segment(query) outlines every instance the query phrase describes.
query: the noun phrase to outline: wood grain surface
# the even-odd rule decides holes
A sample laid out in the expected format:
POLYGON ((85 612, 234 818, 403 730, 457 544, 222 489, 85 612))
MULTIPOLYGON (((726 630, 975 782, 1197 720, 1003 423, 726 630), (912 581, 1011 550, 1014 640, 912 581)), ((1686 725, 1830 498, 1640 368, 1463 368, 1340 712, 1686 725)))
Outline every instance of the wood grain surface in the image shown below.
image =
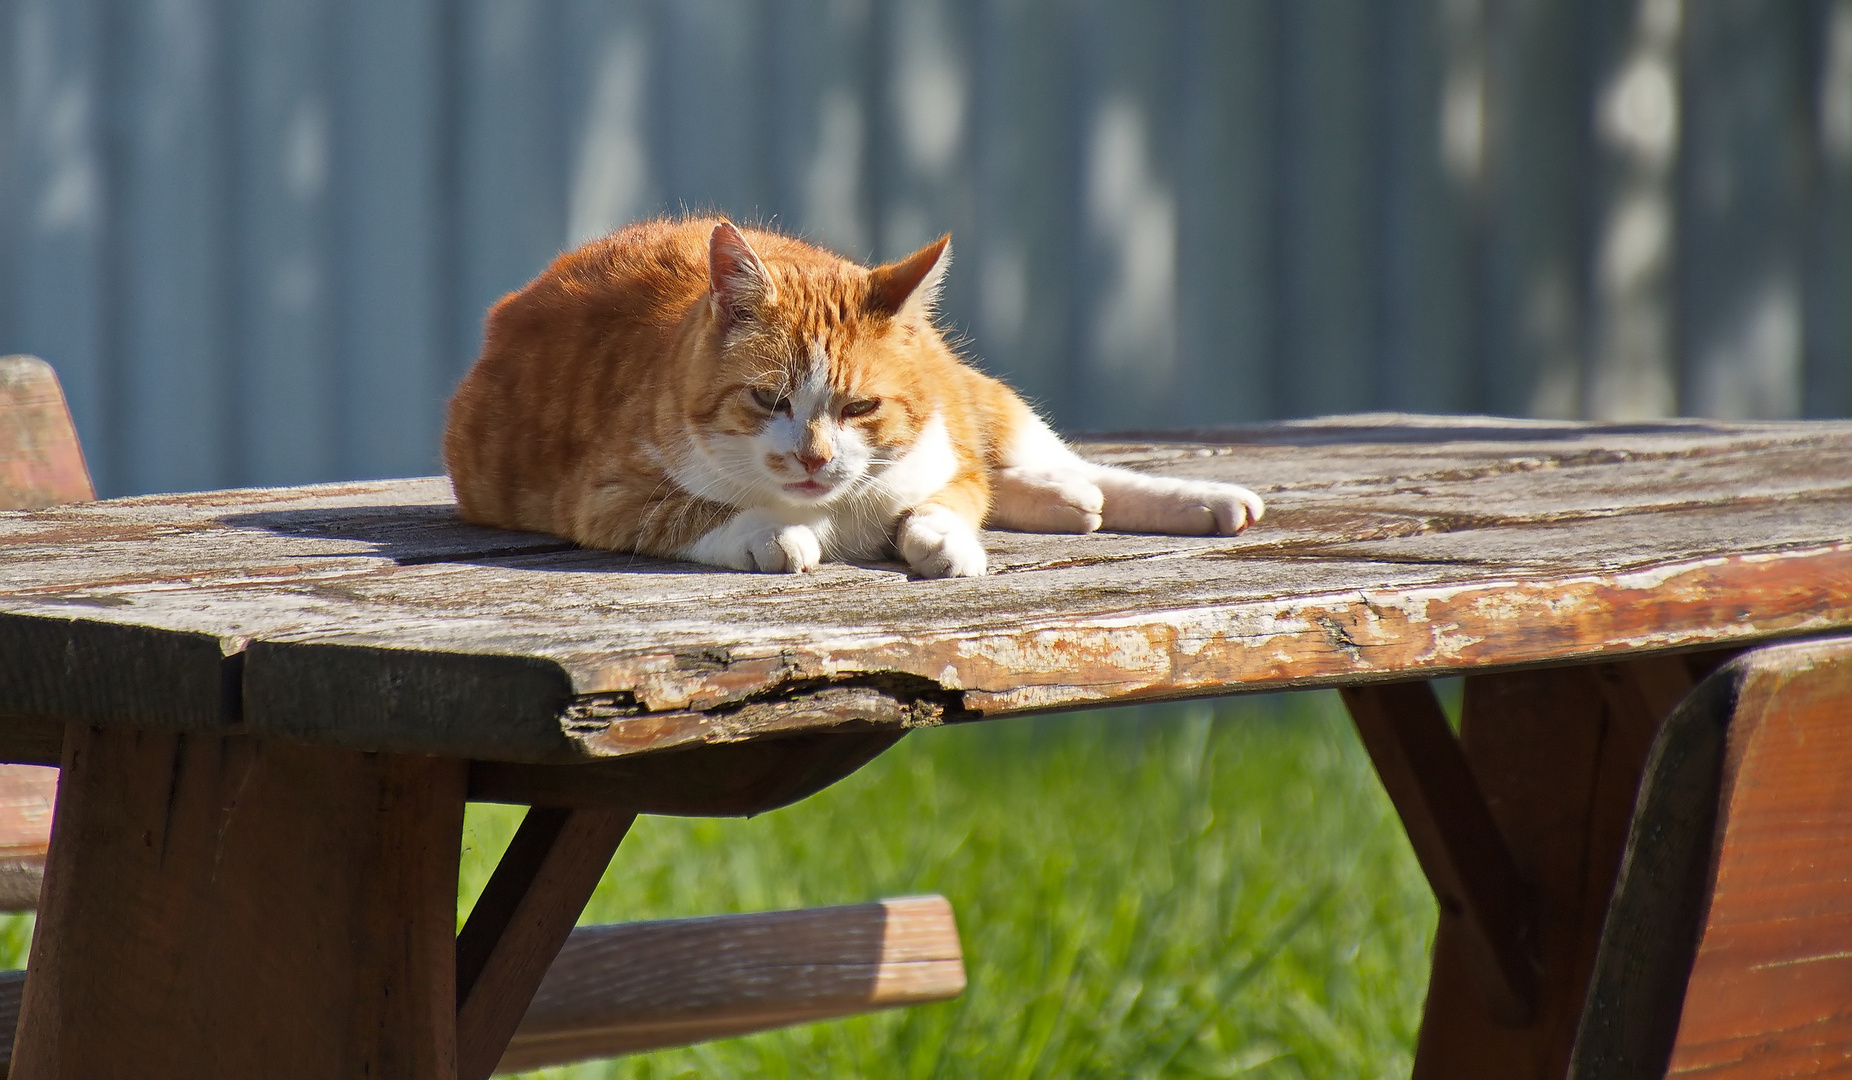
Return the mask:
POLYGON ((853 725, 894 729, 1108 702, 1377 681, 1755 641, 1852 625, 1852 423, 1738 424, 1703 421, 1610 425, 1379 416, 1260 426, 1165 443, 1132 440, 1086 444, 1092 457, 1157 473, 1246 481, 1269 499, 1269 517, 1239 538, 985 534, 997 573, 983 580, 917 581, 894 565, 831 566, 803 576, 758 576, 572 547, 553 537, 485 530, 458 523, 443 479, 144 497, 0 516, 0 656, 0 712, 179 730, 252 731, 347 746, 509 761, 566 762, 853 725))
POLYGON ((1743 1080, 1852 1075, 1852 768, 1852 638, 1762 650, 1733 664, 1739 685, 1719 786, 1709 894, 1667 1076, 1743 1080))
POLYGON ((1666 723, 1652 749, 1579 1030, 1571 1075, 1577 1080, 1657 1080, 1663 1076, 1741 1079, 1852 1075, 1852 789, 1845 766, 1852 747, 1852 639, 1843 637, 1768 647, 1738 657, 1706 678, 1666 723))
POLYGON ((1710 890, 1714 835, 1725 752, 1744 670, 1740 662, 1708 677, 1680 703, 1660 729, 1651 748, 1635 800, 1635 809, 1575 1039, 1569 1074, 1572 1080, 1661 1080, 1666 1074, 1710 890))

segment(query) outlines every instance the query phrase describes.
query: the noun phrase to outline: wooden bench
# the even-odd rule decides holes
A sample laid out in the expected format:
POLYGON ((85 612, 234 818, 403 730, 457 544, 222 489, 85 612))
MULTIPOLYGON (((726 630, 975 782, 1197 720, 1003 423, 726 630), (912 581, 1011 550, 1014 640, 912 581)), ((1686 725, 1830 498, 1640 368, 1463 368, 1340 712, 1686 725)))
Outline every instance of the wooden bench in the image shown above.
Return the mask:
MULTIPOLYGON (((733 1036, 900 1006, 950 1000, 966 987, 961 950, 951 906, 942 897, 928 896, 850 906, 574 928, 545 974, 531 1005, 512 1016, 519 1028, 475 1040, 489 1057, 475 1073, 525 1070, 733 1036)), ((0 357, 0 509, 27 509, 92 500, 94 493, 65 400, 50 366, 34 357, 0 357)), ((58 769, 46 765, 0 764, 0 910, 23 911, 37 907, 49 847, 58 769)), ((520 903, 492 881, 459 942, 460 962, 477 940, 476 973, 490 960, 499 935, 484 932, 484 916, 520 903)), ((0 971, 0 1066, 10 1061, 26 973, 0 971)), ((460 993, 463 1018, 473 1009, 495 1017, 503 1012, 460 993)), ((595 882, 604 864, 594 856, 573 869, 595 882)), ((58 761, 59 749, 47 742, 43 760, 58 761)), ((466 1021, 458 1042, 472 1043, 466 1021)))
POLYGON ((1845 1074, 1852 1066, 1852 637, 1761 648, 1729 662, 1699 685, 1662 726, 1651 749, 1580 1023, 1571 1073, 1576 1080, 1636 1080, 1670 1075, 1730 1080, 1845 1074))
MULTIPOLYGON (((956 997, 966 986, 960 946, 950 906, 942 897, 926 896, 847 906, 584 927, 575 930, 551 966, 494 1071, 508 1073, 678 1046, 956 997)), ((26 972, 0 972, 0 1076, 11 1057, 26 972)))

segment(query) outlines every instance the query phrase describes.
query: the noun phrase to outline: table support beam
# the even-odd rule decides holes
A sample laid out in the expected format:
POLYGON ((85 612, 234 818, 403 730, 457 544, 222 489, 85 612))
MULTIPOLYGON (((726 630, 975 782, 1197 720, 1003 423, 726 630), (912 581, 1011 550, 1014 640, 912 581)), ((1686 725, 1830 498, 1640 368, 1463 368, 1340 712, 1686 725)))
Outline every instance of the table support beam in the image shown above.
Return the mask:
POLYGON ((868 763, 907 734, 904 730, 880 729, 839 732, 814 732, 748 742, 708 744, 666 751, 571 765, 476 761, 470 769, 470 800, 541 806, 623 809, 639 813, 702 816, 753 816, 790 804, 830 786, 868 763))
POLYGON ((1372 761, 1405 826, 1411 845, 1436 895, 1443 924, 1447 924, 1491 1017, 1519 1027, 1534 1015, 1536 972, 1532 890, 1521 876, 1442 709, 1426 681, 1343 688, 1342 695, 1372 761))
POLYGON ((629 811, 537 807, 530 809, 455 941, 458 1080, 486 1080, 500 1061, 535 994, 636 815, 629 811))
POLYGON ((152 732, 73 725, 66 738, 45 886, 32 947, 12 1076, 19 1078, 130 1076, 141 1078, 390 1076, 418 1080, 451 1080, 455 1075, 454 949, 455 891, 466 774, 463 762, 302 746, 252 737, 152 732))

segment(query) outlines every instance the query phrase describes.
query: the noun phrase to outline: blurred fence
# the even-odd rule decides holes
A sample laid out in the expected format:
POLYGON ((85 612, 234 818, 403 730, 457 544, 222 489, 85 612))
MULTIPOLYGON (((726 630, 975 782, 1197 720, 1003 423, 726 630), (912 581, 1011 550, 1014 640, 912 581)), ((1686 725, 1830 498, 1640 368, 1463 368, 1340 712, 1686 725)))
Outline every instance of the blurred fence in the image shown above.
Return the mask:
POLYGON ((1843 415, 1852 410, 1852 0, 171 0, 0 0, 0 350, 43 354, 64 376, 101 489, 112 493, 435 471, 443 399, 475 353, 482 310, 564 247, 636 218, 686 206, 778 223, 857 257, 892 257, 948 229, 956 242, 946 310, 982 363, 1014 381, 1071 429, 1203 423, 1375 408, 1634 417, 1680 412, 1744 416, 1843 415))

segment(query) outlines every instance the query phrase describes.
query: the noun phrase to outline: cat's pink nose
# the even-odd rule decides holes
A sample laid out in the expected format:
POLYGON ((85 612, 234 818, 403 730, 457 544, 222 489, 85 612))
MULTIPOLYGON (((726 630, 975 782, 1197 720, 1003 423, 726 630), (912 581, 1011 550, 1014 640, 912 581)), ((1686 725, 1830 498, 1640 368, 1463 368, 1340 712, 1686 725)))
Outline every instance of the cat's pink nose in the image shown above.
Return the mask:
POLYGON ((815 456, 800 451, 795 455, 798 461, 805 469, 809 473, 813 474, 832 459, 828 452, 815 456))

